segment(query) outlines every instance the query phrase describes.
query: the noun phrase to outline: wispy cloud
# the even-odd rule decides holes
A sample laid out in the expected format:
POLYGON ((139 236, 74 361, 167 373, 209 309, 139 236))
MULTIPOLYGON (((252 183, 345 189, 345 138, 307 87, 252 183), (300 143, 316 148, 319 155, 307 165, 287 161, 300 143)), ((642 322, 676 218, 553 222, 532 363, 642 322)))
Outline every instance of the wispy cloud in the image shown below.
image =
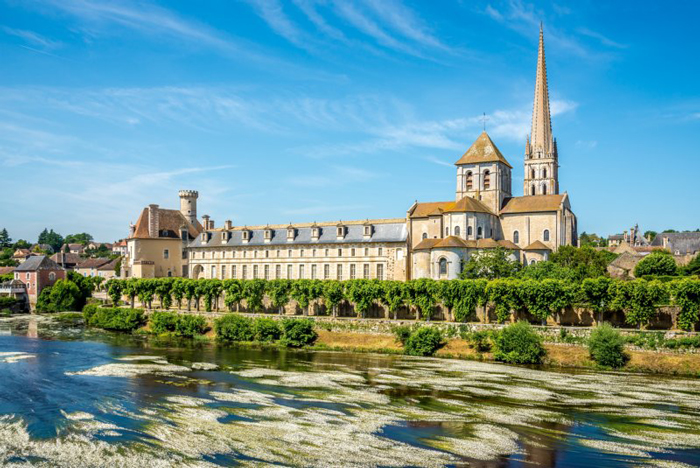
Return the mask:
POLYGON ((305 33, 285 14, 282 3, 277 0, 250 0, 250 2, 255 8, 260 17, 269 25, 272 30, 298 47, 305 48, 309 47, 309 39, 305 33))
POLYGON ((598 40, 603 45, 619 49, 624 49, 628 47, 628 45, 617 42, 597 32, 591 30, 587 28, 577 28, 577 32, 582 35, 598 40))
POLYGON ((23 39, 26 43, 38 48, 43 51, 52 51, 63 46, 62 42, 50 39, 33 31, 21 29, 16 29, 8 27, 2 27, 2 29, 6 34, 23 39))
POLYGON ((448 162, 433 156, 429 156, 424 159, 427 161, 441 166, 453 168, 454 166, 455 165, 448 162))

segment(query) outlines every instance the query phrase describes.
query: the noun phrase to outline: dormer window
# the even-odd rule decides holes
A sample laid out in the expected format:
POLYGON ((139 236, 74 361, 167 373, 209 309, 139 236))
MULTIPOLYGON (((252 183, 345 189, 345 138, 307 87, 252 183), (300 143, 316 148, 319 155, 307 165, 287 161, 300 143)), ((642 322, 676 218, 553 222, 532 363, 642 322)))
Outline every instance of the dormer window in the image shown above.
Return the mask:
POLYGON ((290 224, 287 229, 287 241, 293 241, 295 238, 296 233, 296 229, 292 226, 290 224))
POLYGON ((317 226, 312 226, 311 230, 311 234, 312 240, 318 240, 320 237, 320 228, 317 226))
POLYGON ((267 242, 271 241, 273 234, 273 233, 272 229, 268 228, 266 228, 264 232, 264 240, 267 242))
POLYGON ((345 237, 346 233, 346 228, 344 225, 340 224, 338 224, 336 228, 336 234, 338 239, 342 239, 345 237))
POLYGON ((373 227, 371 224, 367 223, 363 225, 363 236, 364 238, 368 238, 372 236, 373 232, 373 227))
POLYGON ((231 237, 231 233, 228 231, 223 231, 222 234, 222 241, 225 243, 229 241, 231 237))
POLYGON ((250 241, 250 231, 246 229, 245 228, 242 232, 242 241, 246 243, 250 241))
POLYGON ((180 231, 180 236, 181 240, 186 241, 189 239, 188 230, 184 228, 183 227, 180 231))

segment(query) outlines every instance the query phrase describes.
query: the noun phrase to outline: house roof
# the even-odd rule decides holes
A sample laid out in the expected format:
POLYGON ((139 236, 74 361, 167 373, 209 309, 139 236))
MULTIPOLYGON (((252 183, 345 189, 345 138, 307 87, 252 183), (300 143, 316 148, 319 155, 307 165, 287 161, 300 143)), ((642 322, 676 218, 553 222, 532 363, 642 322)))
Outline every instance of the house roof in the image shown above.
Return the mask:
MULTIPOLYGON (((180 211, 160 208, 155 208, 158 214, 159 220, 159 234, 157 238, 180 238, 180 231, 183 227, 187 229, 191 238, 196 238, 204 229, 198 222, 194 225, 188 221, 184 215, 180 211)), ((149 217, 149 207, 144 208, 135 225, 132 238, 146 239, 151 238, 148 227, 149 217)))
POLYGON ((411 218, 418 218, 436 215, 441 215, 446 212, 450 213, 457 212, 472 212, 494 214, 489 208, 480 201, 468 196, 457 201, 437 202, 417 203, 410 215, 411 218))
POLYGON ((472 240, 468 240, 455 236, 450 236, 442 239, 424 239, 412 250, 428 250, 436 248, 459 248, 482 249, 491 249, 501 247, 511 250, 519 250, 518 246, 511 242, 506 240, 501 240, 497 241, 489 238, 485 239, 472 240))
POLYGON ((50 259, 59 264, 78 264, 82 259, 79 254, 59 252, 51 256, 50 259))
POLYGON ((29 271, 46 270, 62 270, 64 269, 48 257, 44 255, 31 257, 15 269, 15 272, 29 271))
POLYGON ((618 268, 629 271, 633 270, 637 264, 643 257, 642 255, 636 255, 629 252, 624 252, 612 261, 608 266, 618 268))
POLYGON ((481 134, 464 154, 454 165, 473 164, 495 162, 499 162, 504 164, 510 168, 512 167, 505 158, 484 130, 481 134))
POLYGON ((551 249, 539 240, 536 240, 529 245, 524 248, 523 250, 529 251, 538 250, 546 250, 551 251, 551 249))
POLYGON ((115 266, 117 263, 118 259, 114 259, 102 265, 97 268, 98 271, 105 271, 114 270, 115 266))
POLYGON ((8 266, 4 267, 0 267, 0 275, 4 275, 12 273, 15 271, 16 267, 11 266, 8 266))
POLYGON ((101 266, 110 262, 111 260, 108 258, 88 258, 81 262, 76 265, 76 269, 97 268, 101 266))
POLYGON ((515 213, 544 212, 556 211, 560 209, 566 198, 567 194, 554 194, 550 195, 539 195, 518 197, 506 198, 503 203, 501 214, 515 213))
POLYGON ((23 257, 33 254, 32 253, 29 249, 18 249, 13 253, 13 257, 18 257, 16 258, 23 257))
POLYGON ((678 233, 661 233, 656 236, 651 244, 653 246, 663 247, 664 243, 662 239, 667 238, 668 247, 674 254, 677 250, 679 254, 693 254, 700 251, 700 232, 682 232, 678 233))

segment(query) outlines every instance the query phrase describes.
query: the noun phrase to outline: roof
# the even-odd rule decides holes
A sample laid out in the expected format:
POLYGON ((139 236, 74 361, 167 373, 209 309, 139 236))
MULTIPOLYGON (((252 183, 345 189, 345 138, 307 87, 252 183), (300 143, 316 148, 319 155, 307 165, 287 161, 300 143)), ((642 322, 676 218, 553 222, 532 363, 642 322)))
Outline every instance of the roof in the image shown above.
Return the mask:
POLYGON ((551 249, 539 240, 536 240, 529 245, 524 248, 523 250, 529 251, 536 250, 546 250, 551 251, 551 249))
POLYGON ((81 262, 76 265, 76 269, 97 268, 111 261, 109 258, 88 258, 81 262))
POLYGON ((512 250, 519 250, 518 246, 511 242, 506 240, 501 240, 497 241, 491 238, 474 240, 468 240, 455 236, 448 236, 450 237, 439 239, 424 239, 412 250, 428 250, 436 248, 460 248, 483 249, 491 249, 500 247, 512 250))
POLYGON ((434 215, 440 215, 445 212, 472 212, 494 214, 489 208, 480 201, 468 196, 457 201, 417 203, 410 215, 411 218, 417 218, 426 217, 434 215))
POLYGON ((31 257, 15 269, 15 272, 29 271, 46 270, 62 270, 64 269, 48 257, 44 255, 31 257))
POLYGON ((105 271, 114 270, 115 267, 118 261, 118 259, 114 259, 98 267, 97 270, 101 271, 105 271))
POLYGON ((18 249, 13 253, 13 257, 22 257, 27 256, 32 254, 32 252, 28 249, 18 249))
POLYGON ((700 232, 682 232, 678 233, 661 233, 656 236, 651 244, 653 246, 663 247, 664 243, 662 239, 666 238, 668 247, 674 254, 677 250, 681 254, 692 254, 700 251, 700 232))
POLYGON ((12 273, 15 271, 16 267, 10 266, 6 266, 4 267, 0 267, 0 275, 4 275, 12 273))
POLYGON ((566 194, 551 194, 549 195, 540 195, 506 198, 503 203, 501 214, 516 213, 541 212, 559 211, 567 196, 566 194))
POLYGON ((609 267, 619 268, 625 270, 632 271, 640 260, 644 257, 642 256, 633 254, 628 252, 624 252, 612 261, 609 265, 609 267))
POLYGON ((622 240, 624 239, 624 235, 622 234, 613 234, 615 235, 610 235, 606 238, 609 240, 622 240))
POLYGON ((82 259, 79 254, 59 252, 51 256, 50 259, 59 264, 78 264, 82 259))
POLYGON ((295 230, 295 236, 293 241, 287 241, 287 231, 290 225, 272 225, 249 227, 237 227, 230 230, 219 229, 201 233, 189 246, 190 248, 205 247, 235 246, 292 245, 309 244, 313 245, 326 244, 368 243, 391 242, 405 242, 407 238, 407 227, 404 219, 396 219, 392 220, 370 220, 341 222, 345 229, 345 237, 337 239, 336 227, 340 224, 336 222, 324 223, 308 223, 291 225, 295 230), (372 226, 372 235, 368 237, 364 236, 364 227, 368 221, 372 226), (312 240, 312 228, 318 228, 320 231, 318 240, 312 240), (250 232, 249 242, 243 243, 243 230, 250 232), (272 235, 269 241, 265 241, 265 230, 270 230, 272 235), (223 236, 225 232, 230 234, 230 239, 224 240, 223 236), (205 236, 210 238, 204 241, 205 236))
MULTIPOLYGON (((194 225, 188 221, 186 217, 178 210, 156 208, 159 218, 159 234, 158 238, 180 238, 180 231, 183 226, 188 230, 189 236, 193 239, 197 237, 203 229, 198 222, 194 225)), ((149 208, 145 207, 138 219, 134 228, 134 235, 130 238, 146 239, 151 238, 148 227, 149 215, 149 208)))
POLYGON ((473 164, 493 162, 498 162, 502 163, 512 169, 512 167, 505 158, 493 142, 485 131, 483 131, 471 146, 454 165, 473 164))

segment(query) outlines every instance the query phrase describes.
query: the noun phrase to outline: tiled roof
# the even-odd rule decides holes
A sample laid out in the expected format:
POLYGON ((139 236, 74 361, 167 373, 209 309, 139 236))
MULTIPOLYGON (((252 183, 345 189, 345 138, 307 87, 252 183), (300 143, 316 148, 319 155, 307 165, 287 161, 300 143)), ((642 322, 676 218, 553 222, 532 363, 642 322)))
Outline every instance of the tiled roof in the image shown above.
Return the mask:
POLYGON ((511 242, 506 240, 501 240, 497 241, 491 238, 474 240, 468 240, 455 236, 451 236, 441 239, 423 239, 413 250, 428 250, 436 248, 458 248, 481 249, 491 249, 501 247, 512 250, 519 250, 519 247, 511 242))
POLYGON ((82 259, 79 254, 70 253, 66 253, 60 252, 55 254, 50 257, 53 261, 59 264, 78 264, 82 259))
MULTIPOLYGON (((203 229, 199 223, 195 226, 189 222, 181 212, 177 210, 173 210, 157 208, 159 219, 159 238, 180 238, 180 229, 183 227, 187 228, 190 236, 194 239, 203 229)), ((135 225, 133 238, 145 239, 151 238, 148 227, 149 208, 144 208, 135 225)))
POLYGON ((15 272, 29 271, 46 270, 63 270, 63 268, 57 264, 52 260, 48 257, 44 255, 31 257, 15 269, 15 272))
POLYGON ((555 194, 551 195, 541 195, 529 196, 506 198, 503 203, 501 214, 515 213, 544 212, 556 211, 560 209, 566 196, 565 194, 555 194))
POLYGON ((668 243, 668 247, 674 254, 677 250, 681 255, 689 254, 693 254, 700 251, 700 232, 681 232, 679 233, 661 233, 656 236, 651 245, 662 247, 663 245, 663 239, 666 238, 668 243))
POLYGON ((546 250, 551 251, 551 249, 545 245, 545 244, 538 240, 536 240, 522 250, 530 251, 537 250, 546 250))
POLYGON ((642 255, 635 255, 628 252, 624 252, 612 261, 609 265, 610 267, 614 267, 630 271, 634 269, 637 264, 643 257, 642 255))
POLYGON ((507 240, 500 240, 498 241, 497 241, 500 246, 506 249, 511 250, 520 250, 520 247, 511 241, 507 240))
POLYGON ((12 273, 15 271, 16 267, 10 266, 6 266, 8 267, 0 267, 0 275, 4 275, 12 273))
POLYGON ((114 270, 115 266, 116 265, 118 260, 114 259, 98 267, 97 270, 101 271, 105 271, 114 270))
POLYGON ((76 265, 76 269, 97 268, 105 264, 110 262, 110 258, 88 258, 81 262, 76 265))
POLYGON ((485 131, 481 133, 481 134, 467 151, 454 165, 485 163, 490 162, 500 162, 511 168, 512 167, 501 153, 485 131))
POLYGON ((482 202, 471 197, 464 197, 456 202, 452 201, 446 202, 437 202, 417 203, 414 210, 410 215, 411 218, 419 218, 434 215, 439 215, 445 212, 473 212, 493 214, 493 212, 485 205, 482 202))

